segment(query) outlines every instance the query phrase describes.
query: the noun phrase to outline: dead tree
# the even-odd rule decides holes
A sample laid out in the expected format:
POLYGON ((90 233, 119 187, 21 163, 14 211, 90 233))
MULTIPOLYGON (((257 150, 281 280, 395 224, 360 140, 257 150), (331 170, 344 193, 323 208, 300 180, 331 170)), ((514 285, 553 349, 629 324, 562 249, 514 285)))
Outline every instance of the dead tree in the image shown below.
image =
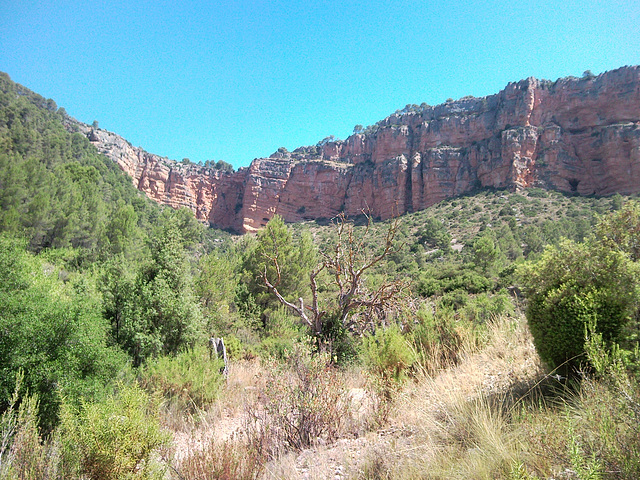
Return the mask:
POLYGON ((209 342, 210 359, 217 358, 222 359, 223 363, 220 369, 220 373, 226 377, 228 374, 228 361, 227 357, 226 348, 223 338, 214 337, 210 337, 209 342))
POLYGON ((405 280, 395 280, 384 283, 374 290, 367 289, 364 284, 365 273, 393 253, 399 251, 402 246, 396 245, 395 241, 399 225, 398 219, 391 221, 385 237, 381 253, 368 256, 365 241, 370 233, 372 224, 371 216, 365 214, 368 221, 363 234, 357 239, 352 224, 348 222, 345 215, 341 214, 335 220, 337 235, 337 242, 331 251, 321 253, 323 260, 310 274, 309 279, 311 294, 311 305, 305 305, 302 298, 298 298, 298 304, 290 302, 284 298, 278 290, 280 279, 280 267, 276 245, 275 255, 267 258, 275 265, 276 280, 268 278, 266 267, 263 273, 263 280, 267 289, 273 293, 281 303, 298 316, 310 329, 313 335, 321 345, 324 334, 324 328, 329 320, 339 321, 345 328, 361 333, 376 315, 397 304, 401 294, 409 287, 405 280), (319 303, 318 292, 318 276, 324 271, 328 272, 330 280, 337 288, 337 298, 322 308, 319 303))

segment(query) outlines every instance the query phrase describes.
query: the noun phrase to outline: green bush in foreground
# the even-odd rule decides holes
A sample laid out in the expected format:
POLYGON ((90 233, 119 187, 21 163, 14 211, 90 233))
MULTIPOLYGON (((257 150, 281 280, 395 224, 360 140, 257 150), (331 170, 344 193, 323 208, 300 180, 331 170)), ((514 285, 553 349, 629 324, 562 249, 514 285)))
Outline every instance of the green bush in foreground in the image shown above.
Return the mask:
POLYGON ((108 345, 107 324, 101 316, 99 298, 88 277, 80 280, 74 279, 65 283, 60 280, 60 268, 26 252, 20 242, 0 235, 0 411, 4 411, 16 386, 15 381, 17 372, 24 371, 24 388, 39 398, 40 426, 47 431, 56 425, 61 395, 70 401, 99 397, 111 380, 125 364, 124 354, 108 345))
POLYGON ((611 250, 599 243, 576 244, 570 241, 563 241, 559 246, 547 248, 537 262, 525 265, 520 270, 520 276, 528 302, 526 315, 536 348, 542 360, 554 368, 562 366, 565 370, 585 362, 584 351, 586 326, 592 324, 607 344, 621 341, 621 333, 636 305, 636 291, 637 269, 623 253, 611 250))
POLYGON ((169 435, 161 429, 157 413, 157 404, 139 386, 133 386, 123 386, 121 391, 100 402, 83 404, 81 408, 77 410, 65 404, 63 405, 60 428, 66 474, 67 478, 76 478, 84 475, 88 478, 97 480, 124 479, 163 479, 165 468, 152 458, 152 453, 157 449, 168 444, 169 435))

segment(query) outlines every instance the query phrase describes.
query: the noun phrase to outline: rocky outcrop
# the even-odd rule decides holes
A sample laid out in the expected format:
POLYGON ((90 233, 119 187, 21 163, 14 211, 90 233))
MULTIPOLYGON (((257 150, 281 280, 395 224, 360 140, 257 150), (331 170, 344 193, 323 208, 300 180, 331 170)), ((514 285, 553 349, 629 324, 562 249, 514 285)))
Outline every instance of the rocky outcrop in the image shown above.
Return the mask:
POLYGON ((515 189, 537 186, 586 195, 632 194, 640 192, 640 66, 622 68, 596 76, 563 79, 553 82, 531 78, 510 84, 497 94, 481 98, 467 98, 437 106, 408 107, 344 141, 329 142, 315 147, 303 147, 292 152, 280 151, 268 158, 255 159, 249 167, 230 173, 194 165, 183 165, 133 147, 118 135, 70 121, 70 128, 80 129, 100 150, 119 164, 132 178, 135 185, 155 200, 175 207, 184 206, 192 209, 198 218, 213 225, 238 231, 251 231, 261 228, 276 212, 290 222, 334 216, 342 211, 351 216, 367 211, 375 217, 385 218, 425 208, 444 199, 484 187, 515 189))
POLYGON ((82 132, 97 147, 99 151, 117 163, 132 179, 134 185, 155 201, 177 208, 184 207, 191 209, 198 219, 220 227, 238 231, 244 231, 242 218, 239 214, 242 206, 247 169, 241 169, 236 172, 228 172, 192 164, 183 164, 145 151, 138 147, 134 147, 122 137, 102 129, 97 129, 68 117, 65 122, 68 130, 82 132))

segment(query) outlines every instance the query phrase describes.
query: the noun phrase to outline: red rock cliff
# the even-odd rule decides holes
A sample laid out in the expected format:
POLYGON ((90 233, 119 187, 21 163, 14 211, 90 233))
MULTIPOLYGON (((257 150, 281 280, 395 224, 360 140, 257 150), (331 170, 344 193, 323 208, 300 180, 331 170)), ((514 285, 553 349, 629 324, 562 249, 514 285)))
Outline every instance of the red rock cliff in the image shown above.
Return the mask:
POLYGON ((510 84, 498 94, 482 98, 468 98, 433 107, 417 108, 392 115, 360 134, 355 134, 344 141, 331 142, 319 147, 307 147, 254 160, 249 167, 231 174, 193 165, 186 166, 133 147, 117 135, 82 124, 76 124, 100 150, 119 164, 132 178, 135 185, 155 200, 175 207, 184 206, 191 208, 198 218, 218 227, 242 231, 252 231, 261 228, 276 212, 290 222, 334 216, 342 211, 356 216, 364 209, 381 218, 423 209, 444 199, 482 187, 517 189, 536 186, 588 195, 628 194, 640 192, 640 66, 622 68, 594 77, 560 79, 555 82, 528 79, 510 84))

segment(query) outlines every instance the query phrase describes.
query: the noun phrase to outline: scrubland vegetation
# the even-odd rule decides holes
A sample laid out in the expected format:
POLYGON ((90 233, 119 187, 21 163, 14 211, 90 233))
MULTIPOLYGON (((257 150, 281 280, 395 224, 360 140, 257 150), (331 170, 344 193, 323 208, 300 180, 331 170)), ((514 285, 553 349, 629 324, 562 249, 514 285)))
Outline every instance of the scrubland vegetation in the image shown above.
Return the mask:
POLYGON ((368 222, 365 218, 323 226, 313 223, 286 225, 277 216, 256 236, 236 237, 201 226, 188 211, 163 209, 141 196, 122 173, 78 134, 68 134, 60 124, 64 114, 55 105, 1 77, 0 116, 0 478, 41 479, 237 479, 276 478, 413 479, 631 479, 640 478, 640 405, 638 332, 640 205, 628 197, 580 198, 534 189, 519 193, 484 191, 447 201, 391 222, 368 222), (224 337, 231 360, 226 379, 206 347, 211 335, 224 337))

